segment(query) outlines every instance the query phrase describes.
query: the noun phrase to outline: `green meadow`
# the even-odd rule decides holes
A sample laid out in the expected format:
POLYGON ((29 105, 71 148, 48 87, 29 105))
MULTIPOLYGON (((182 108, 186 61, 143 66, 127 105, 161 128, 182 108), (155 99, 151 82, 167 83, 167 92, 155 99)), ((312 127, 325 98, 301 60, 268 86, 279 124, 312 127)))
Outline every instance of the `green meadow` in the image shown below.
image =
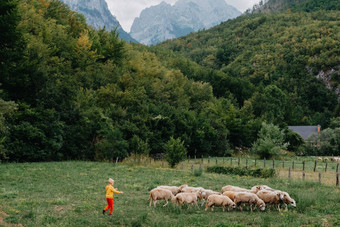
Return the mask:
POLYGON ((119 164, 95 162, 73 162, 27 163, 20 164, 14 163, 0 165, 0 226, 163 226, 303 226, 340 226, 340 187, 326 185, 313 182, 281 179, 276 178, 266 179, 206 173, 199 174, 195 171, 157 167, 133 166, 126 164, 119 164), (197 208, 189 206, 178 208, 169 203, 167 207, 162 207, 163 201, 155 208, 150 208, 147 200, 151 189, 159 185, 180 185, 187 184, 191 186, 198 186, 219 191, 221 187, 230 184, 248 188, 257 184, 265 184, 286 191, 296 200, 297 208, 280 212, 272 210, 250 212, 235 210, 223 213, 221 208, 215 208, 214 212, 204 211, 203 207, 197 208), (101 214, 106 205, 105 194, 105 187, 110 176, 115 179, 115 187, 125 194, 115 195, 114 204, 114 214, 110 216, 101 214))

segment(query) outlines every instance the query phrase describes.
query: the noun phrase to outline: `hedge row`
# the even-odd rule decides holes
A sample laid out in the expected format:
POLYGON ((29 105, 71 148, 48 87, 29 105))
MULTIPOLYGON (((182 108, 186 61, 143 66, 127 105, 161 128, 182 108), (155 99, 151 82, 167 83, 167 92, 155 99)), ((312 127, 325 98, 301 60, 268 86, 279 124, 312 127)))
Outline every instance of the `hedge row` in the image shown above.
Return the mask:
POLYGON ((256 177, 267 178, 274 177, 276 174, 275 169, 265 169, 259 168, 255 169, 251 169, 244 167, 234 167, 216 166, 212 166, 214 167, 209 167, 207 168, 207 172, 213 173, 226 174, 230 174, 242 176, 249 176, 256 177))

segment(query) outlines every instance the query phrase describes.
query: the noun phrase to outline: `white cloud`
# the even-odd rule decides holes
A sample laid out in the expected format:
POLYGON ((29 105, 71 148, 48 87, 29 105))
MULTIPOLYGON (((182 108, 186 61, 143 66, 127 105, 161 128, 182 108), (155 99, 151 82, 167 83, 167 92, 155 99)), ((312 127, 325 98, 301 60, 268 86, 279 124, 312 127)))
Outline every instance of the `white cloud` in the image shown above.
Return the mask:
MULTIPOLYGON (((125 31, 129 32, 135 18, 139 16, 142 10, 148 7, 159 4, 160 2, 164 1, 170 4, 174 4, 177 0, 106 0, 108 4, 109 9, 111 12, 118 20, 125 31)), ((259 2, 259 0, 225 0, 228 4, 233 6, 242 12, 249 8, 252 8, 253 5, 259 2)))

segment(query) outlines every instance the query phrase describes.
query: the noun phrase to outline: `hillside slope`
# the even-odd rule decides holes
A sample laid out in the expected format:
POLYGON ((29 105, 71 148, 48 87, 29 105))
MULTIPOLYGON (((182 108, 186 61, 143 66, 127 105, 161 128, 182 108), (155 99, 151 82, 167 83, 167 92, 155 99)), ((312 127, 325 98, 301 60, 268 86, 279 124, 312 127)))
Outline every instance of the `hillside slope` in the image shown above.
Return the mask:
MULTIPOLYGON (((257 87, 256 91, 261 93, 266 86, 275 85, 287 94, 289 106, 285 120, 288 124, 312 124, 325 122, 328 117, 339 115, 340 80, 339 76, 340 64, 339 11, 318 11, 310 13, 303 12, 291 13, 246 15, 224 23, 211 29, 192 34, 175 40, 165 42, 157 46, 169 49, 190 59, 205 67, 222 71, 236 78, 242 78, 247 80, 257 87)), ((261 106, 257 106, 255 111, 259 117, 262 113, 261 106)), ((253 99, 256 99, 256 92, 253 92, 253 99)))

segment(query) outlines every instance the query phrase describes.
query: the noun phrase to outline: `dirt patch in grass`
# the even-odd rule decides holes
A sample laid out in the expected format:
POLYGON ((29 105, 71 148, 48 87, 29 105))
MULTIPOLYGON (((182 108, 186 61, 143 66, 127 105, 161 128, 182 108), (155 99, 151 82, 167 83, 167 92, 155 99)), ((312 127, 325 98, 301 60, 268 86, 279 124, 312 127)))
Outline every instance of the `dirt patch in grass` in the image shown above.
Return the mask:
POLYGON ((8 214, 3 211, 0 210, 0 226, 9 227, 23 227, 23 225, 22 224, 12 223, 8 223, 3 220, 10 215, 8 215, 8 214))

